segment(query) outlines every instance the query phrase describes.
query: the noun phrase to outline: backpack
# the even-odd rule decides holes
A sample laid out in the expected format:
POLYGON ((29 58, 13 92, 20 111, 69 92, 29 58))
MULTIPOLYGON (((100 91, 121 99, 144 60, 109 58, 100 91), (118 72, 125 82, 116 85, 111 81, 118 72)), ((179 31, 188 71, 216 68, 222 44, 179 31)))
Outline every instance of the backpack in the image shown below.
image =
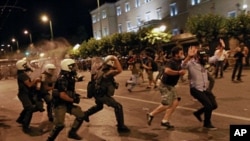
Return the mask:
POLYGON ((157 63, 153 60, 151 62, 152 70, 153 72, 158 71, 158 67, 157 63))
POLYGON ((87 98, 93 98, 91 97, 98 95, 96 94, 100 93, 101 82, 103 77, 103 74, 97 76, 95 77, 94 75, 88 83, 87 86, 87 98))
POLYGON ((88 98, 97 97, 101 97, 105 95, 112 96, 114 95, 115 89, 119 88, 118 87, 117 84, 114 79, 115 78, 107 78, 103 77, 105 72, 101 69, 97 71, 96 76, 92 77, 91 81, 88 82, 87 89, 87 96, 88 98))

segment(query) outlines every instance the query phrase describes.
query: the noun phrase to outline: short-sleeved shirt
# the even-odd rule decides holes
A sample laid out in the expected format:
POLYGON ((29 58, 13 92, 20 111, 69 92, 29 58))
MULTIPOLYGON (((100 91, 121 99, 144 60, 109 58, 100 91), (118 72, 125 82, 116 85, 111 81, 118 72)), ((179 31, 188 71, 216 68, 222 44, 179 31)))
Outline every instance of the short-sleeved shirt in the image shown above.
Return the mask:
MULTIPOLYGON (((166 85, 174 86, 178 83, 179 77, 179 75, 168 75, 165 73, 163 73, 163 78, 162 76, 161 82, 166 85)), ((165 66, 165 68, 169 68, 173 70, 177 71, 181 70, 181 61, 177 60, 176 60, 172 58, 172 59, 169 60, 165 66)))
POLYGON ((20 72, 22 73, 18 73, 17 79, 18 85, 19 94, 29 94, 30 92, 30 88, 27 86, 26 85, 24 82, 28 80, 31 81, 30 77, 24 72, 20 72))

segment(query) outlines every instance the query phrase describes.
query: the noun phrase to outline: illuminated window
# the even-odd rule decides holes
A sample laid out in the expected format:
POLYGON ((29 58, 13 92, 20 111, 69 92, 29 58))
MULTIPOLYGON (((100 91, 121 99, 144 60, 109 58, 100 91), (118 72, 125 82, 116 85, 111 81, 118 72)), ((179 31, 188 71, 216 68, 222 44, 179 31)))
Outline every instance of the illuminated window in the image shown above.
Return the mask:
POLYGON ((152 13, 148 12, 145 14, 145 21, 150 21, 151 19, 150 14, 152 13))
POLYGON ((107 17, 106 10, 103 10, 102 13, 102 19, 105 19, 107 17))
POLYGON ((140 0, 135 0, 135 7, 140 7, 140 0))
POLYGON ((92 18, 92 23, 96 23, 96 15, 93 15, 92 18))
POLYGON ((237 12, 235 11, 231 11, 229 12, 228 13, 228 17, 236 17, 237 16, 237 12))
POLYGON ((158 21, 159 20, 163 19, 162 18, 162 9, 160 8, 159 7, 156 11, 158 21))
POLYGON ((127 1, 127 3, 125 3, 125 12, 129 12, 130 10, 130 5, 127 1))
POLYGON ((177 8, 176 3, 172 3, 171 5, 170 3, 170 16, 174 16, 178 14, 178 12, 177 8))
POLYGON ((176 28, 172 30, 172 35, 178 35, 180 33, 178 28, 176 28))
POLYGON ((103 32, 104 30, 103 35, 106 36, 110 33, 108 33, 108 28, 106 27, 104 27, 103 32))
POLYGON ((139 27, 142 23, 142 21, 140 17, 137 17, 137 24, 139 27))
POLYGON ((191 3, 191 5, 196 5, 200 3, 200 0, 192 0, 191 3))
POLYGON ((122 14, 121 7, 119 5, 116 9, 117 16, 118 16, 122 14))
POLYGON ((122 33, 122 24, 118 24, 118 33, 122 33))
POLYGON ((132 26, 131 27, 131 22, 129 21, 127 21, 127 31, 130 31, 132 26))

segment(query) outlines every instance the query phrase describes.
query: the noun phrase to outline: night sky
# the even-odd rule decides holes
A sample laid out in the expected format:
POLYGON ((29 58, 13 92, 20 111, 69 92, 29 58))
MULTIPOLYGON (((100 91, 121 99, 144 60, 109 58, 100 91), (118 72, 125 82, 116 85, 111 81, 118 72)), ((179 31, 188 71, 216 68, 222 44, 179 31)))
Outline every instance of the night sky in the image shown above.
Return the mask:
MULTIPOLYGON (((90 11, 97 8, 97 0, 0 0, 0 43, 5 43, 10 41, 12 37, 17 38, 21 43, 26 41, 30 39, 25 35, 23 33, 24 29, 31 31, 34 41, 38 40, 42 37, 50 36, 50 31, 49 24, 42 22, 40 18, 42 14, 47 14, 50 18, 52 22, 54 34, 54 37, 66 37, 76 35, 77 31, 80 27, 84 27, 86 31, 88 37, 92 37, 92 27, 91 20, 90 11)), ((100 0, 101 4, 105 2, 113 2, 117 0, 100 0)))

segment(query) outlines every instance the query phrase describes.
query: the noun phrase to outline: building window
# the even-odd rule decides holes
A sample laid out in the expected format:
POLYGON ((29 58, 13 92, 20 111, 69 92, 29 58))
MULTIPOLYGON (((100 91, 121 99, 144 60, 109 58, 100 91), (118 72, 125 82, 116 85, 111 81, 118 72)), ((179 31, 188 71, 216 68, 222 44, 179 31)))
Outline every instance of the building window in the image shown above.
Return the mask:
POLYGON ((97 22, 101 21, 100 20, 100 13, 98 13, 97 18, 97 22))
POLYGON ((130 31, 132 27, 131 24, 131 22, 129 21, 127 21, 127 31, 130 31))
POLYGON ((98 36, 96 31, 94 31, 94 37, 97 38, 98 36))
POLYGON ((191 3, 191 5, 196 5, 200 3, 200 0, 192 0, 191 3))
POLYGON ((152 0, 144 0, 145 3, 148 3, 152 0))
POLYGON ((135 0, 135 5, 136 9, 138 7, 140 7, 140 0, 135 0))
POLYGON ((122 33, 122 24, 118 24, 118 33, 122 33))
POLYGON ((121 7, 119 6, 116 8, 117 16, 120 16, 122 14, 121 7))
POLYGON ((237 12, 235 11, 232 11, 228 12, 228 17, 232 17, 232 18, 237 16, 237 12))
POLYGON ((125 2, 125 12, 129 12, 130 10, 130 5, 128 1, 126 4, 125 2))
POLYGON ((176 28, 172 30, 172 35, 177 35, 181 32, 178 31, 180 30, 176 28))
POLYGON ((150 14, 152 13, 148 12, 145 14, 145 21, 150 21, 151 19, 150 14))
POLYGON ((104 30, 103 35, 103 36, 107 36, 109 34, 108 31, 107 27, 104 27, 103 32, 104 30))
POLYGON ((137 17, 137 24, 138 26, 142 25, 142 21, 140 17, 137 17))
POLYGON ((92 18, 92 23, 96 23, 96 15, 93 15, 92 18))
POLYGON ((162 18, 162 9, 160 8, 159 7, 156 11, 158 21, 159 20, 163 19, 162 18))
POLYGON ((177 8, 176 3, 172 3, 171 5, 170 3, 170 16, 174 16, 178 14, 178 12, 177 8))
POLYGON ((107 17, 106 10, 103 10, 102 13, 102 19, 105 19, 107 17))

